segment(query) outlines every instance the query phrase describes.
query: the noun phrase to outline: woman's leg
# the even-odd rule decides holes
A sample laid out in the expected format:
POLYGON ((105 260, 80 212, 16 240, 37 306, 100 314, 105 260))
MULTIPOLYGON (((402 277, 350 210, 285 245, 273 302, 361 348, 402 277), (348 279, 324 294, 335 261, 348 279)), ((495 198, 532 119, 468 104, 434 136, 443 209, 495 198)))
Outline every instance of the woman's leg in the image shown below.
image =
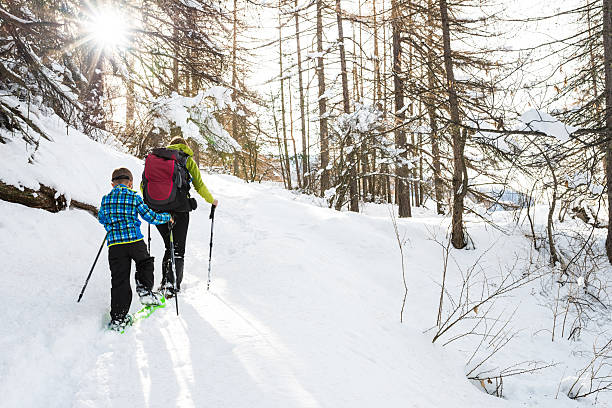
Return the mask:
POLYGON ((189 213, 187 212, 175 213, 175 224, 173 228, 174 249, 175 255, 176 277, 177 277, 176 288, 179 289, 182 282, 184 269, 184 258, 186 243, 189 221, 189 213))
POLYGON ((158 225, 155 225, 160 234, 164 242, 165 250, 162 263, 162 274, 161 287, 168 281, 167 275, 168 276, 170 257, 170 237, 169 228, 168 224, 162 224, 158 225))

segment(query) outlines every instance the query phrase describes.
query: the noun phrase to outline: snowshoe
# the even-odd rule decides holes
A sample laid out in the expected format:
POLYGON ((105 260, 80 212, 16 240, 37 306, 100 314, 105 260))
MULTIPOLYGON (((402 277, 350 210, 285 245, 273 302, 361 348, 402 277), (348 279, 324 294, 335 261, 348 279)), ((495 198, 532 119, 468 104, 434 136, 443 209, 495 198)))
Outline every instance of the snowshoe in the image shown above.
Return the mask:
POLYGON ((107 330, 123 333, 125 332, 126 327, 130 326, 134 323, 134 319, 132 315, 128 314, 122 319, 113 319, 109 322, 107 328, 109 329, 107 330))

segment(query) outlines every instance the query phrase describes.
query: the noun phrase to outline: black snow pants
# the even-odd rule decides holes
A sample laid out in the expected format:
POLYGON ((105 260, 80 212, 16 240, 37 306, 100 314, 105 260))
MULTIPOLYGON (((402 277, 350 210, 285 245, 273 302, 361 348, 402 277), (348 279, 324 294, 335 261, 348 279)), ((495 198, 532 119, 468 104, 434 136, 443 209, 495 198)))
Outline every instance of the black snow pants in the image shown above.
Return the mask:
POLYGON ((154 258, 149 255, 146 245, 143 240, 122 244, 113 245, 109 247, 108 256, 111 273, 111 319, 116 320, 122 320, 128 312, 131 304, 132 295, 132 291, 130 283, 131 267, 132 260, 136 261, 136 272, 135 277, 137 290, 152 290, 154 282, 154 258))
MULTIPOLYGON (((172 214, 175 222, 172 231, 173 235, 176 273, 176 289, 179 289, 183 278, 184 264, 184 258, 187 235, 189 223, 189 212, 177 212, 172 214)), ((165 245, 165 252, 163 260, 163 272, 162 285, 167 282, 174 283, 173 275, 171 271, 170 232, 168 224, 162 224, 156 226, 162 237, 165 245)))

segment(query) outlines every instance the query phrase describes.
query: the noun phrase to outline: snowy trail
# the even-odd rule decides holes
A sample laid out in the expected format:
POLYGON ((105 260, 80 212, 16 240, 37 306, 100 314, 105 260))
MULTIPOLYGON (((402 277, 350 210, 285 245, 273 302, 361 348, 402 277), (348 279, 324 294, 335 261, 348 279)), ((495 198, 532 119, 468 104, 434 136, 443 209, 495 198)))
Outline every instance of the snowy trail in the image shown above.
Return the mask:
MULTIPOLYGON (((6 305, 0 348, 12 352, 0 355, 0 407, 99 407, 136 406, 149 407, 406 407, 509 406, 506 401, 486 396, 466 381, 459 357, 431 343, 414 321, 398 324, 402 294, 399 263, 389 219, 339 213, 298 200, 296 196, 271 185, 248 185, 226 176, 207 177, 209 186, 221 201, 216 220, 211 292, 206 292, 209 232, 208 207, 203 201, 191 220, 186 258, 185 292, 179 297, 181 317, 176 318, 174 302, 120 336, 100 329, 109 303, 109 276, 106 249, 102 254, 81 304, 75 301, 104 232, 92 216, 76 210, 54 215, 0 201, 0 212, 12 215, 1 220, 1 251, 10 255, 4 274, 9 277, 7 291, 15 296, 6 305)), ((160 278, 161 240, 153 228, 153 253, 156 257, 156 281, 160 278)), ((132 310, 138 309, 138 300, 132 300, 132 310)))

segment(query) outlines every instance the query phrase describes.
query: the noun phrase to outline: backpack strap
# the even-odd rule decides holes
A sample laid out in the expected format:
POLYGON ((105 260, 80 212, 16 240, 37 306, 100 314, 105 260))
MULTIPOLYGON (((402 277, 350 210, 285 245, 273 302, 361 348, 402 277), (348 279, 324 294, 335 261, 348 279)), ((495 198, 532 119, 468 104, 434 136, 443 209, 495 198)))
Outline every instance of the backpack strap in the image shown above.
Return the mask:
POLYGON ((169 160, 173 160, 178 161, 179 159, 179 153, 184 153, 175 150, 164 148, 154 148, 151 153, 156 156, 169 160))
POLYGON ((169 160, 175 160, 181 165, 186 167, 186 165, 189 155, 179 150, 170 149, 166 148, 153 148, 151 153, 159 157, 169 160))

